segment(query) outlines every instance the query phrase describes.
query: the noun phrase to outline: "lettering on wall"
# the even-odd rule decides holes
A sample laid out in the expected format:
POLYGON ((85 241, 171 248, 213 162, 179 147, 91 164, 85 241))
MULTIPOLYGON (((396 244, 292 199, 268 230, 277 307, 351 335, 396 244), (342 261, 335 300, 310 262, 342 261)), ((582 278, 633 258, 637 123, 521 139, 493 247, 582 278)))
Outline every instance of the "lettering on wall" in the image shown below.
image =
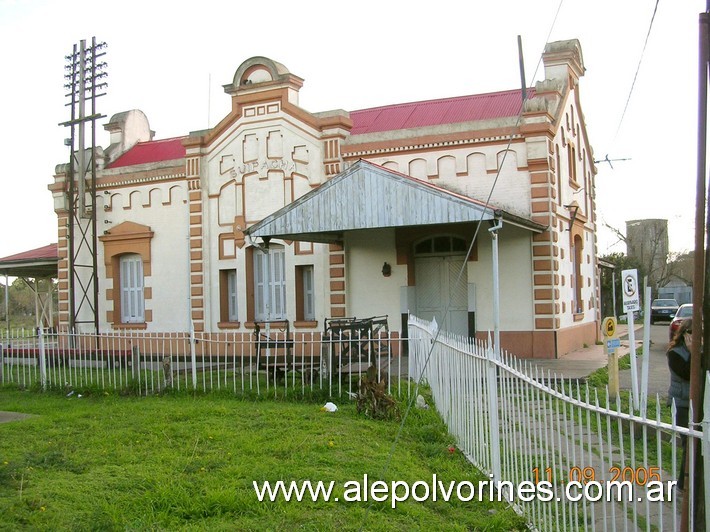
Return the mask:
POLYGON ((272 159, 264 161, 256 161, 237 166, 230 170, 230 174, 232 178, 237 179, 247 174, 257 173, 261 177, 266 178, 269 171, 280 170, 287 174, 292 173, 296 168, 295 161, 282 158, 280 159, 272 159))

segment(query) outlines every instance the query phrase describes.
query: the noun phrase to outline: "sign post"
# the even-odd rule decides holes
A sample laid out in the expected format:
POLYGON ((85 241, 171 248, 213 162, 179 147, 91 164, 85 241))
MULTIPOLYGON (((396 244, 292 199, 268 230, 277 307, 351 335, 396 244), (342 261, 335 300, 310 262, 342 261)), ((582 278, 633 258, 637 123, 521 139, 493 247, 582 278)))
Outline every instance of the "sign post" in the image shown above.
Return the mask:
POLYGON ((636 359, 634 320, 634 312, 640 310, 640 298, 638 284, 638 277, 636 269, 622 270, 622 280, 623 302, 624 309, 627 314, 629 349, 631 365, 632 396, 634 408, 638 411, 639 407, 638 382, 636 359))
POLYGON ((609 385, 609 393, 610 399, 617 399, 619 392, 619 378, 618 355, 618 349, 620 345, 619 339, 616 336, 616 317, 605 317, 602 323, 602 332, 606 339, 607 352, 610 358, 608 363, 609 385))

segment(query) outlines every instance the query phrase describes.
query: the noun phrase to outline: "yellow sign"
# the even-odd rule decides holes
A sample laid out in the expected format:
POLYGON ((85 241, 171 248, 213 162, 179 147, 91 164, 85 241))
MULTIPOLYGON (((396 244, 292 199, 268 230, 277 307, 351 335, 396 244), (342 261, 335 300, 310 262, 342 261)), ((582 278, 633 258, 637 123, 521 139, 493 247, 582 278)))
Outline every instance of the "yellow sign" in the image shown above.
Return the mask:
POLYGON ((611 338, 615 336, 616 330, 617 322, 615 317, 605 317, 602 323, 602 332, 607 338, 611 338))

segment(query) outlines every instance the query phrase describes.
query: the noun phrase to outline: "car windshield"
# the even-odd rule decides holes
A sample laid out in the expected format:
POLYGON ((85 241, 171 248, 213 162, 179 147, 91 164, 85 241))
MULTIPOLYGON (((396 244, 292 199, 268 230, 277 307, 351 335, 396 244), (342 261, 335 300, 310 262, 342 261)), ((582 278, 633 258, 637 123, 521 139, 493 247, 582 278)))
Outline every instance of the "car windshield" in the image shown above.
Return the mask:
POLYGON ((676 317, 691 317, 692 315, 692 306, 688 305, 688 306, 685 305, 680 307, 679 311, 677 312, 676 317))
POLYGON ((676 301, 672 299, 658 299, 653 302, 652 306, 659 307, 677 307, 678 305, 676 301))

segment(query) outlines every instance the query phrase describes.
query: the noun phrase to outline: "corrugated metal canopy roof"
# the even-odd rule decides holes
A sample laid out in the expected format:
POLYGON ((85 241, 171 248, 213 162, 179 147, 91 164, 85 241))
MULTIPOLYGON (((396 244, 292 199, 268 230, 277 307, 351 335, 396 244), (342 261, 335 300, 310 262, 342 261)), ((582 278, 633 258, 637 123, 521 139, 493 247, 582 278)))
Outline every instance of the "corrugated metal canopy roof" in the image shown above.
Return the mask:
POLYGON ((366 161, 360 160, 348 169, 317 188, 247 229, 245 233, 253 237, 320 242, 334 242, 342 240, 344 231, 368 229, 474 222, 498 218, 536 232, 544 232, 545 226, 490 206, 486 207, 484 203, 366 161))
POLYGON ((6 257, 0 259, 0 273, 15 277, 40 278, 56 278, 58 270, 58 252, 57 243, 45 246, 6 257))

